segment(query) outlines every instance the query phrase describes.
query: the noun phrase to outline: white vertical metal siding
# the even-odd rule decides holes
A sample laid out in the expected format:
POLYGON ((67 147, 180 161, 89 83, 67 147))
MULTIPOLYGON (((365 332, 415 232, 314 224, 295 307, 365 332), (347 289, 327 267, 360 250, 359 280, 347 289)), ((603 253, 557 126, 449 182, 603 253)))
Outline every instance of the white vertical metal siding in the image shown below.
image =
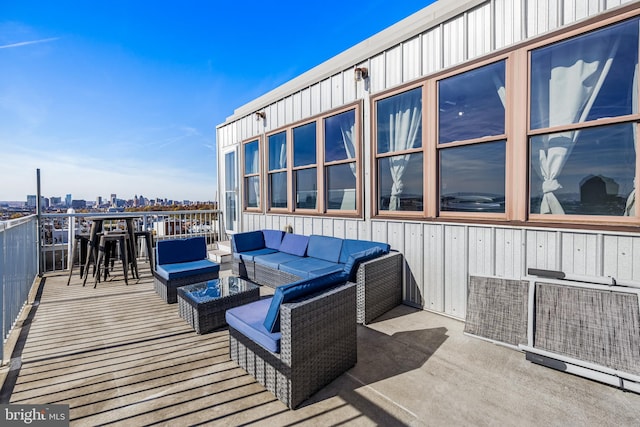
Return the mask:
POLYGON ((443 39, 444 67, 448 67, 463 62, 465 59, 465 16, 463 15, 444 24, 443 29, 443 39))
POLYGON ((509 45, 513 44, 522 40, 523 32, 522 13, 522 0, 495 0, 494 5, 494 22, 497 24, 493 26, 495 37, 495 48, 500 49, 509 45), (499 22, 503 25, 498 25, 499 22))
POLYGON ((442 68, 442 59, 443 55, 442 50, 442 46, 441 27, 439 26, 423 34, 422 39, 422 62, 423 76, 434 72, 442 68))
POLYGON ((403 74, 402 70, 403 66, 402 44, 387 51, 385 61, 385 87, 392 87, 400 85, 403 81, 403 74))
POLYGON ((491 4, 487 3, 469 12, 467 16, 467 55, 465 59, 471 59, 488 53, 492 50, 491 41, 492 28, 491 9, 491 4))
POLYGON ((402 67, 401 71, 402 75, 402 81, 409 81, 417 79, 421 76, 421 48, 420 44, 421 42, 420 37, 414 37, 414 38, 405 42, 402 47, 402 67))

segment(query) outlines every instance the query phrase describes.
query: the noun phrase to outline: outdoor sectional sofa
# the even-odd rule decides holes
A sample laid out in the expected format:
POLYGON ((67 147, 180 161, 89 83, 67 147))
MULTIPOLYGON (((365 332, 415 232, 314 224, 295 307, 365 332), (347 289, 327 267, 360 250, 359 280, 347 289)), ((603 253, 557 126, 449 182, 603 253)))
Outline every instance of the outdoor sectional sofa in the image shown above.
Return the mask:
POLYGON ((368 323, 402 302, 402 254, 390 250, 389 244, 365 240, 345 239, 316 235, 308 236, 274 230, 259 230, 234 234, 231 239, 233 255, 232 272, 260 284, 275 288, 304 279, 309 279, 343 271, 346 264, 357 258, 356 268, 347 276, 347 281, 356 284, 357 323, 368 323))

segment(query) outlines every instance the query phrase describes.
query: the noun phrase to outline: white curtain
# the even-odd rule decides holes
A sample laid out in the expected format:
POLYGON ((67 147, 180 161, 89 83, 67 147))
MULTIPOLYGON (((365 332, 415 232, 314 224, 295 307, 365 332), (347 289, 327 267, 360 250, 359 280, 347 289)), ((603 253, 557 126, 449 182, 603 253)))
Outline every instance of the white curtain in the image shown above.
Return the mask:
MULTIPOLYGON (((548 83, 548 107, 549 127, 574 123, 580 123, 585 121, 608 73, 619 43, 619 39, 591 39, 571 44, 570 49, 563 49, 552 53, 550 61, 551 77, 548 83)), ((540 170, 543 180, 542 188, 543 194, 540 210, 541 214, 564 214, 564 210, 553 192, 563 187, 557 179, 577 139, 579 131, 553 134, 539 152, 540 170)))
MULTIPOLYGON (((414 148, 418 135, 422 118, 422 114, 421 95, 410 94, 409 96, 397 96, 389 117, 389 152, 402 151, 414 148)), ((389 157, 390 170, 392 181, 392 185, 389 206, 389 210, 398 210, 400 207, 400 195, 402 194, 404 185, 402 179, 408 162, 410 158, 409 154, 404 155, 389 157)))
MULTIPOLYGON (((624 213, 625 216, 635 216, 636 210, 636 189, 637 183, 634 177, 634 188, 628 197, 627 200, 624 213)), ((633 112, 637 114, 638 96, 638 64, 636 64, 634 75, 632 95, 632 100, 633 112)), ((634 126, 633 136, 636 156, 637 156, 638 150, 637 135, 636 129, 634 126)))
MULTIPOLYGON (((254 177, 253 181, 253 185, 256 196, 256 200, 257 206, 260 206, 260 181, 258 177, 254 177)), ((254 173, 259 171, 259 154, 257 150, 253 153, 253 157, 251 160, 252 164, 251 165, 251 169, 254 173)))
MULTIPOLYGON (((355 123, 341 123, 340 128, 342 136, 343 143, 348 159, 355 159, 356 155, 355 149, 354 132, 355 123)), ((351 171, 354 176, 356 176, 356 166, 355 162, 349 163, 349 166, 351 171)))

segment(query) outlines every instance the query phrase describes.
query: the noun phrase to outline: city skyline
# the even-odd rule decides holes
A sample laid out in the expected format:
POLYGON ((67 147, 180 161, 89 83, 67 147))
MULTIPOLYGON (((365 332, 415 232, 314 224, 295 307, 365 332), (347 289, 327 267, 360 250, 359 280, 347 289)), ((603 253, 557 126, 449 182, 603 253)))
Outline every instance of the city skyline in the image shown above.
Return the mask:
POLYGON ((363 4, 328 0, 321 5, 288 1, 269 3, 250 0, 240 3, 196 1, 186 3, 156 2, 150 15, 148 3, 115 1, 107 3, 65 2, 64 7, 53 2, 7 0, 0 3, 0 66, 4 75, 0 82, 0 150, 3 154, 0 182, 12 184, 0 187, 0 200, 18 200, 36 192, 36 170, 41 169, 41 194, 74 193, 78 199, 90 200, 98 194, 141 192, 152 197, 213 200, 217 191, 216 126, 232 115, 235 109, 432 3, 428 0, 410 0, 392 3, 376 0, 363 4))

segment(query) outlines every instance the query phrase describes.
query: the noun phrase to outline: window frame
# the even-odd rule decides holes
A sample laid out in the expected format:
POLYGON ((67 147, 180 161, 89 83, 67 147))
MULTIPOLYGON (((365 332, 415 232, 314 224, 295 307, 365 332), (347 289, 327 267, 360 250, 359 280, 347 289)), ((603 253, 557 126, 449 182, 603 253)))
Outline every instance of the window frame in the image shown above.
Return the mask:
MULTIPOLYGON (((362 143, 362 104, 361 100, 346 105, 273 130, 264 134, 264 142, 261 146, 262 163, 264 167, 261 181, 265 184, 260 188, 266 194, 264 208, 267 213, 318 216, 330 213, 332 217, 362 218, 362 143), (355 119, 354 132, 355 160, 350 159, 325 162, 325 139, 324 119, 353 110, 355 119), (356 210, 328 209, 327 181, 327 167, 355 162, 357 172, 356 179, 356 210), (292 130, 311 123, 316 123, 316 163, 300 166, 294 166, 294 149, 295 143, 292 130), (298 208, 296 201, 296 171, 316 168, 317 194, 316 209, 298 208), (269 137, 285 132, 286 137, 287 153, 287 168, 269 170, 269 137), (287 207, 272 207, 271 198, 271 187, 270 174, 287 172, 287 207)), ((255 141, 256 138, 250 138, 247 142, 255 141)), ((257 210, 244 210, 248 212, 257 212, 257 210)))
POLYGON ((244 141, 241 143, 242 151, 242 177, 243 199, 243 212, 263 212, 264 198, 262 172, 263 168, 262 149, 262 138, 259 136, 244 141), (247 173, 246 166, 246 146, 254 142, 258 142, 258 169, 257 173, 247 173), (247 183, 247 179, 252 177, 257 177, 259 184, 259 194, 258 192, 259 201, 257 207, 248 207, 248 195, 249 195, 247 183))
MULTIPOLYGON (((531 90, 532 86, 533 52, 538 49, 549 48, 555 44, 564 42, 594 33, 628 21, 636 20, 640 26, 640 12, 622 14, 622 15, 599 21, 595 24, 587 25, 577 28, 567 29, 522 48, 526 50, 527 89, 526 106, 527 110, 525 134, 526 157, 525 162, 526 180, 527 184, 524 208, 527 221, 533 224, 545 224, 556 223, 562 225, 569 224, 590 225, 594 224, 603 225, 638 225, 640 221, 640 209, 636 206, 635 216, 582 215, 566 214, 544 214, 531 212, 530 157, 530 151, 531 139, 536 136, 547 135, 564 132, 591 129, 618 124, 630 124, 635 127, 635 133, 636 141, 640 141, 640 105, 635 106, 638 112, 614 117, 606 117, 588 121, 532 129, 530 106, 532 97, 531 90)), ((638 183, 640 183, 640 151, 636 149, 635 175, 636 189, 636 205, 637 203, 638 183)), ((636 98, 639 105, 640 103, 640 75, 637 75, 637 91, 636 98)), ((640 65, 640 52, 637 60, 640 65)))

